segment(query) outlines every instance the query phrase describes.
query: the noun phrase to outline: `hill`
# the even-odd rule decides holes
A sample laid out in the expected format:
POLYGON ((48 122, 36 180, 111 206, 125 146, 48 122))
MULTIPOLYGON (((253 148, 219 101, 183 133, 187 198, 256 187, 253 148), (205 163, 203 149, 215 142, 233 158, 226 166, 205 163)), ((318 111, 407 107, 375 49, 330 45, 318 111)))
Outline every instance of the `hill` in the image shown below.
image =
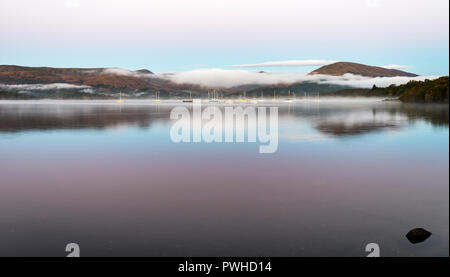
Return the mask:
POLYGON ((323 66, 309 73, 311 75, 316 75, 316 74, 337 76, 341 76, 345 74, 351 74, 364 76, 369 77, 394 77, 399 76, 414 77, 419 76, 415 74, 393 69, 389 69, 381 67, 364 65, 364 64, 355 63, 347 62, 339 62, 323 66))
POLYGON ((178 96, 189 95, 189 90, 204 91, 199 86, 193 85, 177 84, 163 78, 157 76, 147 69, 133 71, 117 68, 62 68, 40 67, 29 67, 10 65, 0 65, 0 90, 18 92, 25 92, 40 97, 56 92, 65 92, 69 94, 82 94, 91 93, 109 95, 117 94, 120 92, 135 97, 145 95, 150 96, 154 96, 156 91, 159 91, 162 97, 171 96, 178 96))

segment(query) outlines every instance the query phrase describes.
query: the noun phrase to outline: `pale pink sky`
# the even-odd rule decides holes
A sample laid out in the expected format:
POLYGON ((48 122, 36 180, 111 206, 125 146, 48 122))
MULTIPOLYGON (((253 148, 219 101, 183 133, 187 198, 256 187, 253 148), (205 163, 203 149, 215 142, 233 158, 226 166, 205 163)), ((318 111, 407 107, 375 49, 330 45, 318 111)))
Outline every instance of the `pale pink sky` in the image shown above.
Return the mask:
MULTIPOLYGON (((135 59, 124 50, 139 52, 141 57, 148 59, 150 69, 165 70, 162 59, 177 58, 180 67, 195 64, 206 64, 217 67, 222 67, 228 64, 244 64, 283 60, 308 59, 343 60, 354 55, 354 60, 369 60, 374 59, 370 52, 379 49, 386 51, 389 57, 376 64, 405 64, 417 67, 434 57, 434 64, 440 59, 447 60, 440 68, 448 68, 448 54, 443 54, 448 48, 449 0, 303 0, 252 0, 248 1, 236 0, 126 0, 1 0, 0 5, 0 51, 0 63, 13 63, 15 59, 22 62, 28 54, 33 63, 41 62, 36 56, 42 56, 42 64, 51 53, 59 55, 59 62, 64 55, 82 59, 83 55, 93 55, 85 58, 92 61, 98 58, 99 67, 105 63, 106 55, 119 57, 116 62, 110 61, 112 65, 127 66, 125 55, 129 55, 129 60, 135 59), (423 55, 431 51, 435 53, 415 63, 413 57, 423 55), (407 54, 399 50, 406 47, 407 54), (226 53, 226 57, 214 51, 226 53), (391 59, 397 55, 398 60, 391 59)), ((68 57, 66 64, 71 65, 77 62, 68 57)), ((139 65, 133 61, 128 66, 134 67, 139 65)))

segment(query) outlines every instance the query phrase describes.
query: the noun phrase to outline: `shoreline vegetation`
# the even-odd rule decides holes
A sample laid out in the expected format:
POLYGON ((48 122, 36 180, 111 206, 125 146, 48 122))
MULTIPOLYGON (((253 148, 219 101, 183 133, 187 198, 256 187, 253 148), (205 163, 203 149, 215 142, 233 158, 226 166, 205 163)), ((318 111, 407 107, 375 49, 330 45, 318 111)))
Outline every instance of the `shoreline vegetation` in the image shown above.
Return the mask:
MULTIPOLYGON (((381 88, 374 85, 371 89, 355 88, 344 89, 318 93, 322 96, 337 97, 385 97, 387 101, 397 100, 408 103, 448 103, 449 97, 449 77, 445 76, 434 80, 416 81, 411 81, 403 85, 390 85, 389 87, 381 88)), ((0 91, 0 100, 27 100, 50 99, 61 99, 99 100, 116 99, 116 95, 90 93, 75 91, 52 91, 36 94, 15 92, 13 91, 0 91)), ((151 97, 135 97, 141 99, 151 99, 151 97)))
POLYGON ((385 97, 389 100, 398 100, 402 102, 415 103, 448 103, 449 97, 449 76, 445 76, 434 80, 416 81, 411 81, 403 85, 391 85, 385 88, 381 88, 374 86, 370 89, 363 89, 359 88, 338 90, 339 91, 321 93, 320 96, 347 97, 385 97))

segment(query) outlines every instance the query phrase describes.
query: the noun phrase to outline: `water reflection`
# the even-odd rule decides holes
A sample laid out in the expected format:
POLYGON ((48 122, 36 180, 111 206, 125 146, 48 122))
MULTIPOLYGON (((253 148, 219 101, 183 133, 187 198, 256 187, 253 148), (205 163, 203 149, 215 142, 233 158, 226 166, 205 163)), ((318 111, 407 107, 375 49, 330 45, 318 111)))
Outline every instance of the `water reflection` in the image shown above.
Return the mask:
POLYGON ((170 112, 170 107, 148 106, 124 105, 114 105, 94 104, 90 105, 80 104, 71 105, 63 104, 20 104, 0 105, 0 132, 19 132, 29 130, 79 129, 88 128, 93 128, 100 129, 124 126, 137 126, 145 128, 151 126, 155 121, 162 120, 167 120, 170 112))
MULTIPOLYGON (((279 105, 279 117, 281 122, 292 120, 296 122, 305 121, 322 134, 334 136, 356 136, 371 132, 389 131, 398 129, 420 120, 430 123, 436 127, 445 127, 449 125, 449 110, 448 105, 436 105, 389 103, 377 101, 357 103, 330 102, 307 104, 303 103, 279 105)), ((169 123, 169 116, 173 105, 159 105, 146 103, 129 105, 115 105, 111 103, 93 103, 63 104, 58 102, 50 104, 6 104, 0 102, 0 132, 18 132, 32 130, 74 129, 93 128, 99 129, 123 126, 138 126, 146 129, 156 122, 169 123)), ((221 110, 224 106, 218 106, 221 110)))
POLYGON ((403 114, 407 116, 410 122, 414 122, 417 120, 424 120, 430 123, 436 127, 448 127, 449 123, 449 106, 446 104, 405 104, 401 105, 388 107, 387 111, 392 114, 403 114))
POLYGON ((286 104, 279 104, 279 124, 280 142, 277 153, 260 155, 254 143, 172 143, 169 134, 169 114, 174 105, 137 102, 123 104, 87 102, 70 104, 66 102, 20 104, 0 101, 0 256, 66 256, 65 247, 68 242, 80 243, 82 256, 366 256, 365 246, 372 241, 380 245, 382 256, 448 256, 449 197, 448 174, 448 106, 412 105, 378 101, 331 102, 286 104), (410 243, 404 235, 415 227, 422 227, 434 234, 418 246, 410 243))

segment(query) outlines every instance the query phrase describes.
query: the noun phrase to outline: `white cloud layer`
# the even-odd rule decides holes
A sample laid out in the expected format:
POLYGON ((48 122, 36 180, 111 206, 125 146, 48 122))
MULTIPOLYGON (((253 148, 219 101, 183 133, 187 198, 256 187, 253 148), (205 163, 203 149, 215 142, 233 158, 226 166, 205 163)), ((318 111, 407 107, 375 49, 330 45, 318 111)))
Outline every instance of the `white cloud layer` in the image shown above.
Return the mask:
POLYGON ((389 69, 394 69, 401 70, 411 68, 410 66, 406 65, 401 65, 392 64, 388 65, 382 66, 381 67, 389 69))
POLYGON ((160 75, 160 77, 166 78, 177 83, 187 83, 205 86, 228 87, 232 87, 249 84, 264 85, 284 83, 288 84, 297 82, 308 81, 326 84, 330 84, 341 85, 364 88, 369 88, 375 85, 381 87, 385 87, 394 84, 398 85, 406 83, 411 80, 418 80, 422 81, 426 79, 434 79, 438 77, 434 76, 402 77, 375 77, 377 78, 359 76, 359 75, 346 74, 342 76, 314 75, 307 75, 303 73, 292 72, 264 73, 254 72, 256 71, 240 70, 210 69, 199 69, 196 70, 181 72, 169 75, 160 75))
POLYGON ((289 60, 285 61, 276 61, 251 64, 230 65, 227 67, 244 68, 268 67, 291 67, 312 66, 321 66, 331 64, 336 62, 337 61, 325 60, 289 60))

